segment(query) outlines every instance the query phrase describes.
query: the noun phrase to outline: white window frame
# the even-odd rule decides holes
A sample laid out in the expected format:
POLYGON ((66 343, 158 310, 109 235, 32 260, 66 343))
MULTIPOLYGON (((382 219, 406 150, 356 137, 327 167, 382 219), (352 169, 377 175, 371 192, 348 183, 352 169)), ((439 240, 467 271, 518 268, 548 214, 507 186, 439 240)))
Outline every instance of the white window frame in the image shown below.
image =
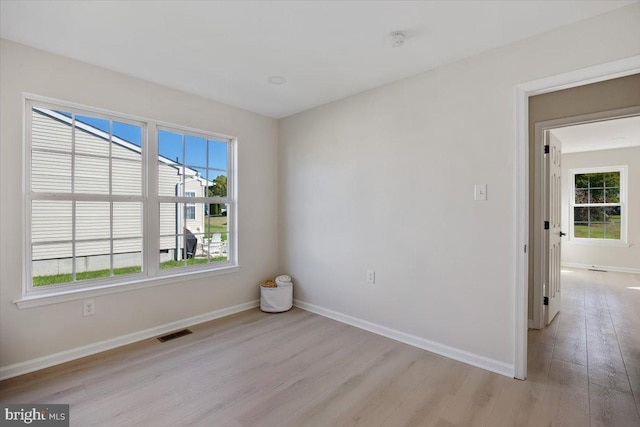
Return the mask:
POLYGON ((628 175, 628 168, 626 165, 610 166, 569 169, 569 231, 568 242, 575 244, 610 246, 628 246, 627 239, 627 230, 628 216, 627 211, 628 183, 627 179, 628 175), (611 207, 613 206, 620 206, 621 217, 620 232, 620 239, 588 238, 575 237, 574 222, 574 207, 611 207), (575 204, 575 175, 598 173, 609 173, 617 171, 620 175, 619 203, 599 203, 575 204))
MULTIPOLYGON (((23 194, 24 208, 23 223, 24 235, 23 268, 23 297, 15 301, 19 308, 27 308, 101 295, 175 283, 175 278, 185 276, 206 277, 238 271, 237 230, 235 225, 237 216, 236 171, 237 138, 221 134, 106 110, 31 94, 23 94, 23 194), (40 107, 142 126, 143 132, 141 144, 142 152, 142 196, 117 196, 117 199, 142 201, 143 207, 143 248, 142 272, 126 275, 75 282, 34 287, 32 281, 31 205, 33 200, 56 196, 51 194, 47 195, 31 192, 31 160, 32 142, 31 115, 32 107, 40 107), (228 204, 228 261, 164 269, 160 270, 160 220, 159 203, 170 199, 178 203, 184 202, 184 198, 158 197, 158 131, 162 129, 227 142, 227 198, 216 198, 215 203, 228 204)), ((211 198, 190 198, 190 203, 211 203, 211 198)), ((85 196, 81 194, 65 194, 65 199, 82 200, 85 196)))

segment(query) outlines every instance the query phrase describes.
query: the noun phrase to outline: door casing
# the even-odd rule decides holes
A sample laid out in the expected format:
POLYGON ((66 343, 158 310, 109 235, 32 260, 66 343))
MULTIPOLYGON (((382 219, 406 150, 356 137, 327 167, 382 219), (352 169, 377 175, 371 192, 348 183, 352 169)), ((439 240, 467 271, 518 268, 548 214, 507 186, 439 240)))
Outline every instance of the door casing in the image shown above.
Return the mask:
POLYGON ((640 73, 640 54, 627 58, 520 84, 515 87, 516 133, 515 137, 516 151, 516 200, 514 224, 515 232, 514 253, 515 257, 514 282, 514 348, 513 352, 514 368, 514 378, 527 379, 527 332, 529 324, 528 319, 528 262, 529 224, 530 220, 529 215, 529 139, 528 135, 529 117, 528 107, 529 97, 613 79, 640 73))

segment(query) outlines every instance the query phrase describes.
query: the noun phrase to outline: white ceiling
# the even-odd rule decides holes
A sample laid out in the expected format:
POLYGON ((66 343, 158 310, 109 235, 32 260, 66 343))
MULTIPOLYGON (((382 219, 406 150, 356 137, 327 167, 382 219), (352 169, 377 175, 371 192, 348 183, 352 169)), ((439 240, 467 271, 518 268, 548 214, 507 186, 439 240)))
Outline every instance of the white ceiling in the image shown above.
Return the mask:
POLYGON ((564 127, 550 131, 562 142, 562 152, 565 154, 569 153, 600 150, 640 146, 640 116, 625 118, 564 127))
POLYGON ((259 2, 163 1, 19 1, 1 0, 0 5, 0 37, 5 38, 273 117, 282 117, 391 82, 507 44, 609 11, 638 1, 396 1, 265 1, 259 2), (392 50, 384 36, 395 30, 405 31, 408 37, 404 46, 392 50), (271 76, 285 76, 289 82, 280 87, 266 81, 271 76))

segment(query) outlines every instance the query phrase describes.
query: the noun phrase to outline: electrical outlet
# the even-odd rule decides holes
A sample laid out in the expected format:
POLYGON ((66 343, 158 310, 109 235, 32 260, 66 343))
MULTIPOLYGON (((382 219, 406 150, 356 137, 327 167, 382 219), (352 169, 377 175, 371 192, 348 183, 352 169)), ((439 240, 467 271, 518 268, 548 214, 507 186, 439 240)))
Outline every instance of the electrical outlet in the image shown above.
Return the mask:
POLYGON ((95 301, 93 300, 84 300, 83 303, 83 316, 90 316, 95 314, 95 301))
POLYGON ((367 270, 367 282, 373 284, 375 283, 375 271, 373 270, 367 270))

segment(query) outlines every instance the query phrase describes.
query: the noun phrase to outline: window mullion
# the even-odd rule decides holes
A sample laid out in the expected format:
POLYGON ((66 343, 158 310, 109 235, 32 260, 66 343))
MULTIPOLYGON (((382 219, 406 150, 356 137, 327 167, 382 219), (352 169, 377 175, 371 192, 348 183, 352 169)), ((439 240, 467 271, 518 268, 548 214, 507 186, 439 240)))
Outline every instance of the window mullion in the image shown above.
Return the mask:
MULTIPOLYGON (((76 133, 76 115, 72 113, 71 140, 71 194, 75 196, 75 161, 76 157, 75 153, 76 133)), ((76 281, 76 206, 76 202, 74 198, 72 201, 72 216, 71 220, 72 226, 72 255, 71 259, 72 267, 72 282, 76 281)))
POLYGON ((146 170, 145 177, 146 181, 145 190, 145 196, 146 202, 143 207, 144 213, 143 229, 145 237, 144 266, 149 276, 153 276, 157 275, 159 271, 160 251, 160 207, 158 195, 159 191, 158 139, 158 130, 155 122, 148 122, 146 129, 146 138, 143 139, 143 145, 147 154, 144 158, 143 170, 146 170))
POLYGON ((114 235, 114 202, 111 198, 113 195, 113 151, 112 147, 113 143, 113 121, 109 120, 109 188, 109 192, 110 200, 109 204, 110 212, 110 276, 115 276, 114 267, 114 243, 113 239, 114 235))

